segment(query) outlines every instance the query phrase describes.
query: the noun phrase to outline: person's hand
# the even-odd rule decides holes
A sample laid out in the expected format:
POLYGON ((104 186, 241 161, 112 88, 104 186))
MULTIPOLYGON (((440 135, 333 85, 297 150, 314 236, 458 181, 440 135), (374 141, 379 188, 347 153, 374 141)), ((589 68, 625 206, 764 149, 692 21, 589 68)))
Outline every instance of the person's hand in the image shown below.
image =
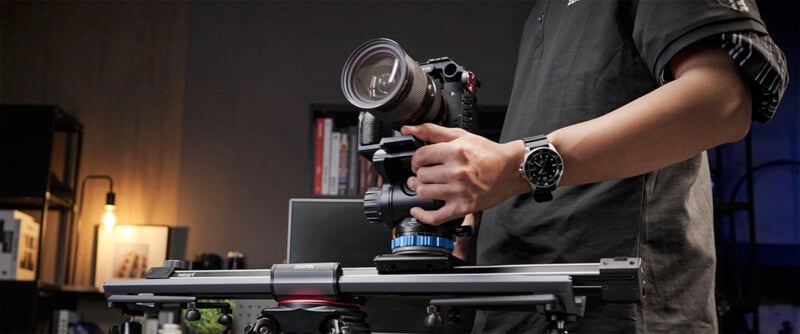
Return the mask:
POLYGON ((412 158, 412 171, 417 175, 408 179, 408 186, 415 191, 420 199, 437 199, 445 202, 444 206, 436 210, 425 210, 418 207, 412 208, 410 213, 420 221, 428 224, 437 225, 496 205, 512 195, 530 191, 528 184, 519 176, 518 167, 524 157, 524 145, 521 140, 500 144, 458 128, 449 128, 429 123, 415 126, 405 126, 400 130, 403 134, 412 135, 422 141, 430 143, 417 149, 412 158))
POLYGON ((457 236, 455 242, 455 247, 452 253, 453 256, 466 262, 470 261, 469 239, 476 236, 476 229, 480 222, 482 216, 482 212, 477 212, 471 213, 465 216, 461 226, 470 226, 472 229, 472 236, 457 236))

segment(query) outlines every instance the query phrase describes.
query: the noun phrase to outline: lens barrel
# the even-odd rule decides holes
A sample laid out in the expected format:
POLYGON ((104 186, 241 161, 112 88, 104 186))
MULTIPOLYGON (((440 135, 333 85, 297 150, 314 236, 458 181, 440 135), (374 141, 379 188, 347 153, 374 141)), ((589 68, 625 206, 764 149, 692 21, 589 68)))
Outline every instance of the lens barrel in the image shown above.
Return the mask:
POLYGON ((353 51, 345 63, 341 77, 341 86, 345 97, 352 105, 372 113, 375 117, 391 124, 398 129, 402 125, 420 124, 426 122, 436 122, 442 118, 442 98, 438 88, 431 77, 424 72, 417 62, 408 55, 395 41, 383 37, 366 42, 353 51))

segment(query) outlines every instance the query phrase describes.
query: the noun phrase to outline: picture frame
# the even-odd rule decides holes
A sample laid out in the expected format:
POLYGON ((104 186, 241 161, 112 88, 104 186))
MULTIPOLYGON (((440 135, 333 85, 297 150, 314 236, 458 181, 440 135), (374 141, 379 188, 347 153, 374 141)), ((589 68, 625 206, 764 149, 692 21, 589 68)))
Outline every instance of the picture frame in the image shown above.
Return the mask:
POLYGON ((33 217, 21 211, 15 210, 0 210, 0 234, 3 240, 0 240, 3 250, 0 254, 0 280, 35 281, 38 269, 38 257, 39 247, 40 225, 33 217))
POLYGON ((97 225, 95 230, 96 236, 95 251, 94 286, 102 292, 104 282, 112 280, 127 280, 143 278, 150 267, 159 266, 165 261, 167 256, 170 230, 169 226, 149 225, 116 225, 112 232, 107 232, 97 225))

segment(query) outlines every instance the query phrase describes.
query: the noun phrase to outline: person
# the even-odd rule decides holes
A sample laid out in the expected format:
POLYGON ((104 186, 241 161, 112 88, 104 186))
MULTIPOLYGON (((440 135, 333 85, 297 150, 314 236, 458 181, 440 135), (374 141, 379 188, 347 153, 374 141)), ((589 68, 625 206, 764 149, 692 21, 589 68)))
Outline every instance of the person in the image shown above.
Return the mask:
MULTIPOLYGON (((642 257, 645 281, 643 302, 635 304, 607 304, 589 299, 585 316, 567 328, 588 333, 629 332, 708 333, 717 332, 714 295, 715 260, 710 175, 705 151, 723 143, 737 141, 748 133, 751 122, 764 122, 771 119, 788 82, 784 55, 770 38, 753 0, 627 1, 560 0, 535 2, 523 31, 512 90, 500 141, 496 143, 460 129, 428 124, 402 127, 401 131, 430 143, 418 149, 412 159, 413 176, 407 182, 420 198, 445 200, 445 205, 437 210, 411 209, 411 214, 422 222, 436 225, 465 215, 470 222, 482 212, 477 235, 477 265, 563 263, 597 263, 600 258, 627 256, 642 257), (534 148, 545 148, 550 157, 538 162, 533 156, 534 148), (541 176, 558 182, 555 188, 537 180, 541 176)), ((477 314, 473 332, 540 333, 547 324, 539 313, 486 311, 477 314)))

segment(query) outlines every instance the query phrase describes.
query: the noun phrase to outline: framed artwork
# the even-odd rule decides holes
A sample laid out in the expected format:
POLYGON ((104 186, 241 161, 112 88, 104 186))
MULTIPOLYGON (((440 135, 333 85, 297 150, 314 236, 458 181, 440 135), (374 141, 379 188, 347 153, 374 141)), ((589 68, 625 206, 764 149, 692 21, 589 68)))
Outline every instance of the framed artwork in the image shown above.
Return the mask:
POLYGON ((0 244, 2 244, 2 251, 0 251, 0 280, 8 280, 31 281, 36 280, 37 264, 39 248, 40 224, 35 221, 33 217, 21 211, 13 210, 0 210, 0 244))
POLYGON ((95 230, 96 236, 94 286, 101 290, 105 281, 116 280, 126 280, 144 278, 147 271, 150 267, 161 266, 166 259, 168 247, 169 233, 169 226, 141 225, 117 225, 111 233, 107 232, 98 226, 95 230))

